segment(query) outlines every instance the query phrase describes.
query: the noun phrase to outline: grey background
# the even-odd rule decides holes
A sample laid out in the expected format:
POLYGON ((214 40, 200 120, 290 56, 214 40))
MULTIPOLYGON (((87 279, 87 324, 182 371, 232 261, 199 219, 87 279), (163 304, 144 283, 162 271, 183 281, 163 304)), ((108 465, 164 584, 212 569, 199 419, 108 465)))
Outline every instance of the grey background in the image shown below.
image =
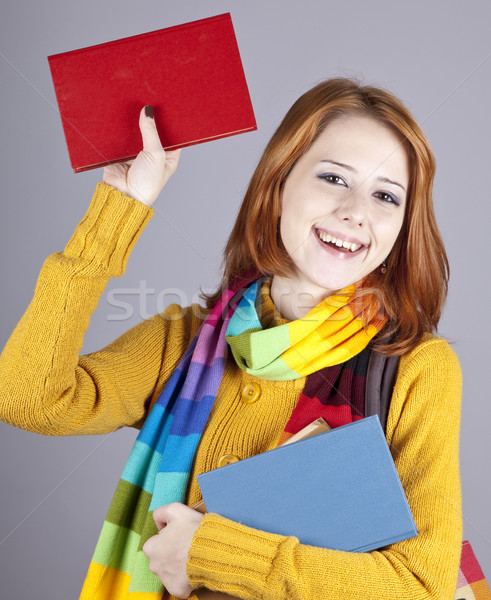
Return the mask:
MULTIPOLYGON (((438 166, 435 193, 437 214, 451 263, 451 287, 440 333, 453 342, 465 372, 461 449, 465 535, 471 541, 487 575, 491 578, 491 537, 488 466, 491 457, 489 371, 486 360, 491 334, 488 312, 490 293, 489 265, 490 175, 491 37, 489 33, 491 10, 489 2, 397 1, 266 0, 118 1, 19 0, 3 4, 0 23, 1 138, 1 175, 2 199, 0 249, 0 344, 2 348, 28 303, 42 262, 48 254, 62 249, 86 208, 101 170, 75 175, 71 171, 48 68, 47 55, 231 11, 259 127, 259 131, 185 149, 179 170, 156 205, 157 213, 133 252, 126 275, 110 284, 92 320, 84 351, 98 349, 141 319, 177 299, 191 301, 200 287, 211 288, 218 281, 220 254, 246 186, 265 143, 294 99, 322 78, 351 75, 387 88, 403 99, 422 126, 436 154, 438 166), (128 303, 126 309, 115 306, 114 299, 128 303)), ((128 430, 89 438, 46 438, 0 424, 0 593, 2 598, 61 600, 77 597, 109 502, 136 433, 128 430)))

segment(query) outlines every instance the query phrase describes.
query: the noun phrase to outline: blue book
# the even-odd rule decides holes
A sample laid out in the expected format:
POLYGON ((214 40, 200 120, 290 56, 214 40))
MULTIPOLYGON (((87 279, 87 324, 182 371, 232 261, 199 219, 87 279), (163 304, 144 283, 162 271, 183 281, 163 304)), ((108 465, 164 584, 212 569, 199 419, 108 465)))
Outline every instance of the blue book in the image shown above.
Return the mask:
POLYGON ((345 551, 364 552, 376 549, 417 535, 417 529, 406 498, 378 417, 372 416, 202 474, 197 477, 207 510, 254 528, 287 536, 295 536, 304 544, 345 551))

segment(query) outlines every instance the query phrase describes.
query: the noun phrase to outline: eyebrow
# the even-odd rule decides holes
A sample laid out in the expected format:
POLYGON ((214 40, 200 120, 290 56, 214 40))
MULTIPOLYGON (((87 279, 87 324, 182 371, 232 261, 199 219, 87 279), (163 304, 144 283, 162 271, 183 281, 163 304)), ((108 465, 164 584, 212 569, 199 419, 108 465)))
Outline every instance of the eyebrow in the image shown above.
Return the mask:
MULTIPOLYGON (((355 173, 357 171, 352 166, 336 161, 329 159, 326 159, 319 161, 323 163, 326 162, 345 168, 351 172, 355 173)), ((399 187, 406 193, 407 193, 406 189, 399 183, 395 181, 385 177, 378 177, 377 180, 387 183, 395 185, 399 187)))

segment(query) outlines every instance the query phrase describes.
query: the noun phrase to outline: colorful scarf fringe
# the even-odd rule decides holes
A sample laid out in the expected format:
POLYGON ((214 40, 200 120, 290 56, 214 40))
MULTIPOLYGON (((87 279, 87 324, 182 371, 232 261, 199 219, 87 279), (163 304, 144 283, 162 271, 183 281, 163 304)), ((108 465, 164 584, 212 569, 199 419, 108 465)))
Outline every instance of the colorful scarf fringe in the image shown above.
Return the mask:
POLYGON ((225 367, 228 343, 238 364, 247 372, 264 379, 287 380, 309 375, 303 392, 285 429, 282 441, 319 416, 324 416, 333 427, 363 416, 363 390, 358 402, 350 408, 350 400, 356 396, 357 385, 356 364, 367 365, 365 347, 386 322, 373 296, 357 296, 354 285, 323 301, 304 318, 263 331, 255 308, 261 281, 255 281, 244 290, 245 280, 236 280, 222 295, 193 340, 147 418, 128 459, 103 526, 81 594, 81 600, 160 600, 164 591, 162 583, 148 568, 148 561, 142 551, 143 543, 157 532, 152 516, 153 509, 171 502, 184 502, 193 459, 221 381, 225 367), (342 364, 350 364, 354 367, 345 371, 350 375, 341 379, 350 387, 340 392, 337 386, 342 364), (326 402, 328 395, 335 397, 326 402))

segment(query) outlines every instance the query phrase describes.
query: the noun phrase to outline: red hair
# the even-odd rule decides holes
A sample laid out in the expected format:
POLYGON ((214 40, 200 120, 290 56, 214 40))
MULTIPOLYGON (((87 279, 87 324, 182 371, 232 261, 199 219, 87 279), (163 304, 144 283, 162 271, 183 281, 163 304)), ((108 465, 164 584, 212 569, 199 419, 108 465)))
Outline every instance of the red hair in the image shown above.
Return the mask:
POLYGON ((261 274, 285 276, 294 272, 293 262, 286 252, 279 234, 279 220, 282 189, 288 175, 298 159, 306 152, 328 124, 337 118, 348 115, 366 116, 390 128, 400 136, 408 155, 410 167, 410 177, 404 221, 399 235, 387 261, 387 272, 383 275, 377 270, 368 276, 366 292, 375 292, 381 300, 389 321, 377 343, 377 349, 389 354, 401 354, 415 347, 425 332, 435 332, 447 294, 449 268, 445 251, 435 218, 432 197, 435 162, 431 149, 423 133, 405 106, 389 92, 372 86, 363 86, 350 79, 336 78, 322 82, 304 94, 293 104, 269 142, 252 177, 224 252, 224 272, 221 286, 214 295, 205 296, 208 308, 214 305, 228 281, 255 267, 261 274))

